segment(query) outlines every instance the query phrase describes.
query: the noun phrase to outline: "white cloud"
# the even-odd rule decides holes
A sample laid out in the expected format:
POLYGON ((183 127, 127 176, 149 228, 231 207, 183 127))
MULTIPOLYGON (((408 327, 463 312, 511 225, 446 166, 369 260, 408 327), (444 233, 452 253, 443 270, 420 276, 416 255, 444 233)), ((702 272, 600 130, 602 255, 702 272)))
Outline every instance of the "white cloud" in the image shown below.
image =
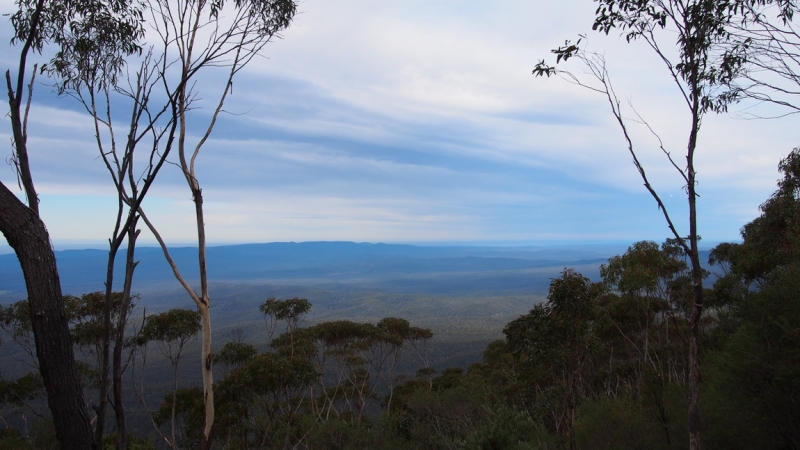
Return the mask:
MULTIPOLYGON (((204 191, 210 240, 218 242, 333 239, 378 241, 475 240, 523 240, 549 237, 624 238, 628 236, 660 238, 667 234, 662 218, 643 187, 604 98, 556 78, 534 79, 530 70, 551 48, 588 31, 590 47, 604 52, 619 96, 632 104, 657 132, 680 165, 689 130, 685 106, 660 62, 642 43, 626 44, 622 38, 589 32, 596 4, 588 0, 554 2, 511 0, 486 1, 449 0, 389 2, 376 0, 304 0, 292 27, 237 79, 224 116, 197 162, 204 191)), ((39 191, 63 206, 52 210, 50 229, 56 239, 88 239, 107 234, 108 220, 100 205, 108 203, 110 183, 95 146, 90 122, 71 99, 55 99, 39 88, 31 119, 31 153, 39 191)), ((709 114, 701 131, 697 165, 705 206, 701 214, 707 235, 732 236, 774 187, 777 161, 797 144, 789 121, 744 121, 709 114)), ((170 241, 188 242, 195 235, 190 195, 177 168, 166 166, 145 207, 170 241)), ((646 128, 630 123, 637 150, 651 180, 683 217, 683 186, 646 128)), ((199 121, 206 120, 218 89, 213 80, 198 83, 202 108, 191 112, 199 121)), ((0 171, 0 181, 14 186, 13 171, 0 171)), ((3 48, 0 60, 11 60, 9 48, 3 48)), ((191 129, 196 143, 199 126, 191 129)))

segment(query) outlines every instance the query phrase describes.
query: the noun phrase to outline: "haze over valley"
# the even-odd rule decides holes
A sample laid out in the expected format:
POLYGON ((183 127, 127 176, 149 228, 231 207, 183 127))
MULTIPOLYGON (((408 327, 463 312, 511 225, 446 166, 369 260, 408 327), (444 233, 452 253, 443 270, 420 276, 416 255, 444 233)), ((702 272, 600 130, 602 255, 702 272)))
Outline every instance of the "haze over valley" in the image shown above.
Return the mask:
MULTIPOLYGON (((374 321, 387 316, 402 317, 417 325, 432 328, 437 341, 479 340, 483 344, 501 337, 500 331, 505 324, 545 298, 550 281, 566 267, 575 268, 595 280, 599 273, 599 265, 625 248, 620 245, 509 247, 449 246, 423 246, 342 242, 252 244, 209 247, 208 254, 212 304, 216 322, 215 334, 221 336, 235 326, 252 331, 255 338, 263 325, 257 307, 268 297, 284 298, 299 297, 308 299, 314 305, 306 320, 313 322, 343 318, 362 321, 374 321)), ((141 296, 138 304, 151 312, 190 307, 191 301, 175 279, 159 247, 137 247, 136 252, 137 265, 133 290, 141 296)), ((102 290, 108 251, 89 249, 56 251, 64 293, 75 295, 102 290)), ((6 304, 25 298, 24 281, 15 254, 0 255, 0 304, 6 304)), ((197 283, 196 248, 184 247, 170 250, 174 259, 190 282, 197 283)), ((117 282, 123 279, 122 264, 118 264, 117 282)), ((473 352, 472 357, 472 363, 480 358, 480 352, 473 352)))
POLYGON ((363 450, 606 450, 800 450, 800 155, 796 125, 800 104, 800 5, 790 0, 406 0, 218 0, 6 1, 0 58, 7 70, 6 167, 0 174, 0 304, 0 447, 21 450, 363 450))

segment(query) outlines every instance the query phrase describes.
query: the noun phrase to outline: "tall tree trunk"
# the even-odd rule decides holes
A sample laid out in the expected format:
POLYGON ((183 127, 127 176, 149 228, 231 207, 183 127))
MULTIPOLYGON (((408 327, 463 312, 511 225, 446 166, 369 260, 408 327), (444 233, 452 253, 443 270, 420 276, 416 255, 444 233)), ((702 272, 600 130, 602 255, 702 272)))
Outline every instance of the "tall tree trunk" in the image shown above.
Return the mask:
POLYGON ((691 182, 689 186, 691 232, 690 236, 691 250, 690 258, 692 265, 693 287, 693 305, 691 310, 690 321, 688 368, 688 425, 691 450, 701 450, 699 401, 701 377, 699 367, 699 348, 700 322, 703 306, 703 298, 702 269, 700 264, 696 228, 695 193, 693 187, 694 176, 692 168, 689 170, 691 182))
POLYGON ((211 443, 211 433, 215 414, 213 388, 212 357, 211 323, 206 258, 206 242, 204 221, 202 192, 197 181, 193 180, 192 190, 195 204, 198 233, 198 258, 201 290, 200 301, 197 305, 201 318, 201 328, 202 338, 201 352, 202 376, 204 392, 204 411, 200 446, 200 450, 209 450, 211 443))
MULTIPOLYGON (((117 450, 126 450, 127 446, 127 434, 124 404, 122 394, 122 357, 124 332, 117 330, 113 353, 113 394, 115 418, 117 437, 117 450)), ((124 328, 127 321, 119 320, 118 323, 124 328)), ((127 315, 127 312, 120 312, 121 315, 127 315)))
POLYGON ((126 254, 126 269, 120 308, 116 326, 113 356, 113 393, 117 438, 117 450, 127 450, 127 434, 125 412, 122 394, 122 374, 127 364, 122 362, 122 352, 124 348, 124 338, 131 301, 131 294, 133 273, 137 264, 134 259, 136 240, 139 232, 136 228, 138 218, 134 217, 128 230, 128 248, 126 254))
MULTIPOLYGON (((111 343, 112 321, 111 317, 114 300, 113 289, 115 262, 117 253, 128 232, 135 230, 135 217, 126 223, 120 233, 120 222, 123 206, 123 201, 120 197, 116 228, 114 232, 114 237, 109 242, 110 247, 108 255, 105 288, 105 300, 103 306, 103 331, 101 376, 98 397, 98 403, 95 407, 97 415, 97 421, 95 427, 95 440, 101 443, 104 434, 105 420, 105 414, 108 401, 109 381, 109 370, 111 366, 111 343)), ((128 260, 132 258, 133 247, 129 246, 126 263, 125 285, 128 289, 127 294, 127 302, 129 302, 131 280, 133 268, 128 260)), ((122 308, 126 306, 126 292, 123 292, 119 307, 122 308)), ((120 309, 117 323, 126 317, 127 311, 120 309)), ((117 352, 117 340, 115 336, 115 343, 114 352, 117 352)), ((124 319, 121 331, 124 336, 124 319)), ((129 233, 129 244, 136 241, 131 241, 129 233)), ((114 406, 117 410, 116 399, 114 406)))
POLYGON ((5 72, 15 159, 17 174, 24 188, 28 202, 28 206, 21 202, 4 184, 0 182, 0 229, 19 260, 26 284, 32 328, 36 344, 37 358, 58 440, 62 449, 99 449, 93 439, 92 430, 77 373, 68 322, 66 318, 55 257, 45 225, 39 216, 39 200, 33 182, 27 150, 27 119, 37 65, 33 66, 33 74, 28 89, 27 102, 22 115, 22 102, 27 56, 32 46, 38 29, 45 0, 36 0, 34 12, 28 24, 28 35, 20 52, 16 88, 12 82, 10 70, 5 72))
POLYGON ((202 298, 207 305, 198 307, 201 316, 202 336, 201 354, 202 360, 202 373, 204 392, 204 411, 200 449, 207 450, 211 447, 211 436, 215 413, 214 404, 213 385, 212 368, 211 331, 210 310, 208 304, 209 300, 207 296, 202 298))
POLYGON ((688 386, 688 422, 690 450, 701 450, 701 435, 699 406, 700 386, 699 353, 698 342, 700 330, 700 321, 703 305, 703 278, 698 249, 697 217, 696 202, 697 198, 696 189, 696 173, 694 167, 694 158, 702 115, 700 111, 702 94, 699 83, 698 66, 700 62, 695 62, 690 80, 692 89, 692 128, 689 138, 687 156, 687 190, 689 207, 690 243, 690 250, 689 255, 692 267, 693 289, 693 305, 691 310, 690 321, 688 368, 689 381, 688 386))
POLYGON ((20 262, 26 284, 33 332, 35 337, 37 357, 56 431, 56 435, 62 449, 84 449, 96 448, 86 406, 83 400, 82 390, 77 375, 71 338, 66 317, 55 257, 46 227, 37 214, 21 202, 4 184, 0 183, 0 229, 15 252, 20 262))
POLYGON ((116 254, 119 248, 118 240, 110 241, 110 247, 108 255, 106 280, 105 285, 105 299, 103 309, 103 325, 102 362, 100 367, 101 375, 98 397, 98 404, 94 406, 95 411, 97 415, 97 420, 95 426, 95 440, 101 443, 104 434, 105 414, 107 403, 110 353, 110 334, 111 312, 113 300, 113 276, 116 254))

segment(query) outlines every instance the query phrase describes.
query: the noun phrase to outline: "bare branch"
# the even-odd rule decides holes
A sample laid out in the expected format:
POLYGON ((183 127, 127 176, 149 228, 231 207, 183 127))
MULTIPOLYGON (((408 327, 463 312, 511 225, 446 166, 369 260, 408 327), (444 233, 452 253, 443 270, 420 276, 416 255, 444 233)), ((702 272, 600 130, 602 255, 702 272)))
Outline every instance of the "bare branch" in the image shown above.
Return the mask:
POLYGON ((27 142, 27 127, 28 117, 31 105, 32 98, 33 88, 38 66, 38 64, 34 64, 31 76, 30 84, 29 82, 28 86, 28 90, 22 125, 22 134, 25 141, 27 142))
MULTIPOLYGON (((650 183, 645 171, 634 149, 633 143, 621 111, 621 104, 615 92, 605 65, 605 60, 601 54, 581 52, 575 54, 584 64, 595 78, 601 83, 602 88, 588 88, 593 91, 604 95, 622 132, 634 164, 641 177, 645 187, 655 200, 666 221, 671 232, 684 250, 689 254, 691 250, 685 239, 677 230, 662 200, 650 183)), ((686 174, 677 166, 666 151, 671 163, 679 172, 684 179, 688 181, 686 174)), ((575 84, 584 87, 588 87, 570 73, 571 78, 576 80, 575 84)))
POLYGON ((143 209, 139 206, 138 213, 160 245, 166 259, 172 270, 174 275, 190 296, 197 305, 201 306, 202 302, 193 289, 182 276, 179 271, 176 264, 172 258, 166 245, 160 234, 144 213, 143 209))
POLYGON ((659 147, 666 156, 674 168, 680 173, 684 180, 688 186, 689 181, 687 176, 684 170, 677 165, 672 158, 670 153, 664 147, 663 142, 660 137, 653 129, 647 121, 642 118, 642 117, 629 100, 628 104, 637 116, 639 120, 638 119, 638 123, 645 125, 651 133, 659 142, 659 147))

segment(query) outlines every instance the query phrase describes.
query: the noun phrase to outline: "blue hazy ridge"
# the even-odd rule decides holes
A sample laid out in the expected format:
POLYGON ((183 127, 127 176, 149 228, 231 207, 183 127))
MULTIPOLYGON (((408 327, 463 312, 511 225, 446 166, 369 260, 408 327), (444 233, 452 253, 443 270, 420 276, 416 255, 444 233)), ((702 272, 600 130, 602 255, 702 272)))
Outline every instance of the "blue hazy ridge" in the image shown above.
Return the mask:
MULTIPOLYGON (((207 253, 209 277, 212 282, 228 282, 315 285, 335 283, 408 292, 431 293, 467 293, 473 291, 531 289, 541 290, 542 284, 565 267, 582 266, 598 266, 611 255, 596 249, 532 247, 436 247, 390 244, 376 244, 345 242, 306 242, 229 245, 209 247, 207 253)), ((58 250, 56 254, 63 291, 72 295, 104 289, 108 252, 104 250, 58 250)), ((140 287, 175 282, 173 274, 159 247, 137 247, 136 254, 135 284, 140 287)), ((0 255, 0 290, 7 295, 24 293, 26 286, 15 254, 0 255)), ((180 247, 169 250, 184 277, 191 282, 198 281, 197 248, 180 247)), ((121 283, 125 251, 121 248, 116 257, 115 288, 121 283)))

